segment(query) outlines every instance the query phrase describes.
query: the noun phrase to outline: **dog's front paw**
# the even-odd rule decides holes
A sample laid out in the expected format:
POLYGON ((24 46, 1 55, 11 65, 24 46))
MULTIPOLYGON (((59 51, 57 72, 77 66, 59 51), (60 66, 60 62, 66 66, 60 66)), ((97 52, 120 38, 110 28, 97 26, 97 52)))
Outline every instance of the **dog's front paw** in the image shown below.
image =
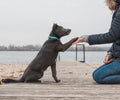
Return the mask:
POLYGON ((77 37, 75 38, 74 39, 73 37, 72 42, 74 42, 79 38, 77 37))
POLYGON ((57 83, 61 82, 61 80, 56 80, 56 84, 57 83))

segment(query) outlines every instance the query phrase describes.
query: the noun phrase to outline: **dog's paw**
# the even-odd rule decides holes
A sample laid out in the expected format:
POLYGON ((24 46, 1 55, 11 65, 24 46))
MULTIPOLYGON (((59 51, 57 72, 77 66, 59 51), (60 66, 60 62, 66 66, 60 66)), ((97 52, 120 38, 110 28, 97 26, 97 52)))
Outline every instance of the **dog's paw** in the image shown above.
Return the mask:
POLYGON ((72 42, 74 42, 79 38, 77 37, 75 38, 74 39, 73 37, 72 42))
POLYGON ((56 80, 56 84, 57 83, 61 82, 61 80, 56 80))

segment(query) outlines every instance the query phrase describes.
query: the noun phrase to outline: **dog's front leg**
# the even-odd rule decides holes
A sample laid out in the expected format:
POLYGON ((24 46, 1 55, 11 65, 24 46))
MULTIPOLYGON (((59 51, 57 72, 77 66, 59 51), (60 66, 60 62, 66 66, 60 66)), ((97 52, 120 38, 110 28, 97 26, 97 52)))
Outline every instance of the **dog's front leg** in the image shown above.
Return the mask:
POLYGON ((70 40, 70 41, 64 44, 59 45, 57 49, 59 50, 57 51, 64 51, 68 49, 72 44, 74 42, 79 38, 77 37, 70 40))
POLYGON ((57 75, 56 68, 56 62, 52 65, 51 66, 52 75, 54 79, 57 83, 61 81, 57 79, 57 75))

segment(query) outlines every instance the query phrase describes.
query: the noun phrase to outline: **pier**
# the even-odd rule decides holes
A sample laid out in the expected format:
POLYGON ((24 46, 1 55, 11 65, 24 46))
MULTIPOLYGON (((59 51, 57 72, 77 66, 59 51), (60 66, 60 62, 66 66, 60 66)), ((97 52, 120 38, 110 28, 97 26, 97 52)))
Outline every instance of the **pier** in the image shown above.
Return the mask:
MULTIPOLYGON (((0 85, 0 100, 118 100, 120 97, 120 85, 101 85, 96 83, 92 78, 92 73, 99 65, 96 64, 92 65, 87 64, 74 61, 67 61, 63 62, 58 62, 57 65, 57 75, 60 80, 61 78, 61 82, 56 84, 52 77, 50 68, 48 68, 44 75, 45 76, 41 79, 42 83, 16 83, 4 84, 0 85)), ((20 75, 24 70, 27 65, 23 65, 5 64, 0 64, 0 76, 1 78, 6 77, 16 77, 20 75)))

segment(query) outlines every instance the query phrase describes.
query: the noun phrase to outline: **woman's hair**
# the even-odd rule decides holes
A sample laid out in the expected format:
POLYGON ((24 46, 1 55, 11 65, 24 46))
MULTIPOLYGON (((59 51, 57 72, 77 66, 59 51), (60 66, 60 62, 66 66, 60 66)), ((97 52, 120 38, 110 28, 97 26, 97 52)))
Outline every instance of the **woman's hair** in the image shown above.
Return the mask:
POLYGON ((105 0, 105 1, 107 5, 111 11, 114 11, 116 7, 116 3, 115 0, 105 0))

